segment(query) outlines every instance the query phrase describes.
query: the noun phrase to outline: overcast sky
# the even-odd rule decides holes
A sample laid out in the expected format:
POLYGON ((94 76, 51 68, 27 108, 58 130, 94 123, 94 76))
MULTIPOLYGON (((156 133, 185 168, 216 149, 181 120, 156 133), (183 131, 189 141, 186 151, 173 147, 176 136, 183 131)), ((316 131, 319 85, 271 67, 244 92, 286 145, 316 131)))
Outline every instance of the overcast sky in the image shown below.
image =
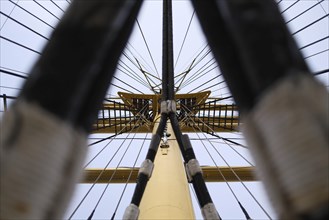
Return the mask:
MULTIPOLYGON (((153 62, 161 76, 162 30, 162 1, 154 0, 146 0, 140 12, 138 19, 151 52, 153 61, 149 55, 139 29, 136 24, 129 42, 127 54, 131 51, 143 65, 145 70, 156 76, 157 74, 153 62)), ((15 0, 19 5, 43 20, 42 22, 15 6, 7 0, 1 0, 1 12, 11 16, 37 32, 48 38, 53 30, 50 26, 55 26, 63 13, 56 5, 47 0, 38 1, 53 14, 49 13, 31 0, 15 0)), ((0 38, 0 69, 9 70, 22 75, 28 74, 39 54, 13 44, 0 38)), ((34 50, 41 52, 47 40, 34 33, 2 15, 0 19, 1 36, 8 38, 34 50)), ((208 183, 209 190, 219 212, 223 219, 242 219, 243 215, 238 207, 234 197, 225 183, 208 183)), ((206 45, 206 41, 201 31, 196 17, 194 17, 181 54, 175 69, 175 74, 179 74, 186 69, 198 52, 206 45)), ((174 55, 176 60, 193 11, 189 1, 179 0, 173 2, 174 26, 174 55)), ((329 67, 329 54, 327 50, 329 43, 328 39, 302 50, 304 57, 312 56, 306 59, 313 72, 320 71, 329 67)), ((124 186, 123 184, 111 184, 103 198, 95 214, 94 219, 107 219, 111 218, 124 186)), ((329 29, 328 17, 294 36, 301 47, 324 37, 328 36, 329 29)), ((267 219, 266 215, 251 197, 241 183, 229 183, 253 219, 267 219)), ((122 149, 118 153, 108 167, 116 167, 123 154, 124 149, 129 146, 129 141, 124 142, 120 139, 113 141, 106 149, 89 167, 98 168, 103 167, 118 148, 123 143, 122 149)), ((289 23, 289 27, 292 33, 328 13, 328 0, 326 0, 304 15, 289 23)), ((222 142, 218 143, 212 142, 227 159, 230 166, 249 166, 247 162, 234 152, 231 147, 252 161, 247 149, 228 145, 222 142)), ((138 167, 144 159, 150 141, 134 140, 126 155, 119 166, 126 167, 131 167, 136 157, 136 148, 143 146, 141 155, 136 163, 138 167)), ((96 203, 105 185, 101 184, 95 187, 75 215, 73 219, 86 219, 96 203)), ((5 94, 16 97, 24 80, 1 73, 0 78, 0 94, 5 94)), ((271 216, 275 216, 264 193, 261 182, 248 182, 246 185, 271 216)), ((301 0, 282 15, 287 21, 319 1, 316 0, 301 0)), ((192 142, 201 164, 214 166, 201 141, 196 140, 192 142)), ((219 75, 218 67, 182 88, 181 93, 188 92, 212 77, 219 75)), ((69 216, 90 187, 89 183, 79 185, 67 214, 69 216)), ((116 76, 144 93, 153 93, 148 88, 120 71, 116 71, 116 76)), ((131 200, 134 184, 129 184, 119 207, 116 218, 121 219, 124 210, 131 200)), ((213 97, 223 97, 228 96, 228 91, 223 83, 219 86, 210 88, 213 97)), ((86 161, 88 161, 108 143, 102 143, 90 148, 90 152, 86 161)), ((204 142, 206 146, 215 157, 219 167, 226 165, 208 142, 204 142)), ((293 4, 295 0, 285 0, 279 4, 282 11, 286 9, 293 4)), ((205 64, 212 61, 211 53, 195 68, 194 73, 205 64)), ((329 78, 328 73, 316 77, 328 87, 329 78)), ((114 78, 113 84, 122 87, 131 92, 137 92, 114 78)), ((141 76, 140 72, 123 56, 121 65, 126 64, 141 76)), ((193 201, 197 218, 202 218, 195 197, 192 192, 193 201)), ((119 89, 112 85, 108 92, 108 96, 116 96, 119 89)), ((55 0, 59 7, 65 10, 68 5, 67 1, 61 0, 55 0)), ((240 132, 230 134, 220 134, 226 137, 243 138, 240 132)), ((222 77, 217 77, 214 81, 199 89, 205 88, 221 81, 222 77)), ((92 135, 93 139, 107 136, 105 135, 92 135)), ((137 134, 135 137, 145 138, 146 134, 137 134)), ((207 68, 211 69, 216 66, 215 62, 207 68)), ((196 135, 190 135, 191 138, 200 138, 196 135)), ((1 99, 1 111, 3 111, 3 104, 1 99)), ((126 133, 119 137, 127 137, 126 133)), ((152 137, 148 133, 147 138, 152 137)), ((244 143, 242 138, 239 142, 244 143)), ((129 137, 133 137, 131 133, 129 137)))

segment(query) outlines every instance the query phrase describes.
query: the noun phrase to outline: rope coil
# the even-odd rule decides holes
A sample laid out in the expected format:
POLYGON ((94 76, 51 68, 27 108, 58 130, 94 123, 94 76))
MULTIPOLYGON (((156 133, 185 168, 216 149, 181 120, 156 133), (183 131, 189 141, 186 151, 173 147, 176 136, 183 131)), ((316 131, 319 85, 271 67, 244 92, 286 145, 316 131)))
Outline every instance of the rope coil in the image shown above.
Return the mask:
POLYGON ((138 175, 143 174, 147 176, 148 176, 149 180, 151 178, 154 167, 154 163, 151 160, 147 159, 143 161, 139 170, 138 175))
POLYGON ((6 112, 4 119, 1 123, 2 133, 0 166, 1 167, 0 178, 1 182, 0 207, 0 219, 61 219, 72 195, 75 184, 80 178, 82 165, 86 152, 86 134, 83 132, 79 132, 67 123, 57 118, 53 115, 36 105, 27 103, 20 101, 15 104, 10 111, 6 112))
POLYGON ((185 165, 186 171, 186 172, 188 179, 189 183, 190 182, 192 181, 194 176, 198 173, 201 173, 202 175, 202 170, 199 164, 198 160, 194 159, 189 160, 185 165))
POLYGON ((176 101, 174 100, 165 100, 167 101, 162 101, 161 104, 161 113, 167 114, 172 113, 176 113, 176 101))
POLYGON ((329 130, 328 117, 328 94, 325 88, 309 76, 301 75, 287 77, 279 82, 262 98, 258 104, 245 120, 244 129, 247 141, 256 161, 259 176, 267 186, 267 190, 272 200, 274 207, 279 214, 281 219, 293 219, 300 215, 304 215, 313 212, 322 206, 327 206, 329 201, 329 184, 328 175, 329 171, 328 148, 329 143, 327 135, 329 130))

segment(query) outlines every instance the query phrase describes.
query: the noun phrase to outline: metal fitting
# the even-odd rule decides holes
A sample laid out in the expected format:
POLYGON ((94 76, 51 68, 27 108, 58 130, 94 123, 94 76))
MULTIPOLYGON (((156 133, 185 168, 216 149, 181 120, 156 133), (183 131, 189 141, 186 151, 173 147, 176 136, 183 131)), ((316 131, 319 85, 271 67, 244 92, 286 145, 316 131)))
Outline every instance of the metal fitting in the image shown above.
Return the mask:
POLYGON ((176 104, 175 100, 165 100, 167 101, 162 101, 161 104, 161 113, 163 113, 167 114, 171 112, 174 112, 175 114, 176 110, 176 104))
POLYGON ((202 173, 201 167, 200 166, 198 160, 194 159, 192 159, 188 161, 189 162, 185 164, 186 171, 188 180, 190 183, 193 179, 193 175, 194 176, 198 173, 202 173))
POLYGON ((207 203, 209 204, 204 205, 201 210, 202 212, 203 218, 206 220, 219 220, 221 219, 213 203, 207 203))
POLYGON ((126 209, 123 216, 123 220, 137 220, 139 215, 139 211, 140 212, 138 207, 134 204, 130 204, 126 209))
POLYGON ((151 160, 147 159, 145 160, 144 160, 139 170, 139 173, 138 174, 142 173, 148 176, 148 178, 150 178, 152 174, 154 166, 153 162, 151 160))

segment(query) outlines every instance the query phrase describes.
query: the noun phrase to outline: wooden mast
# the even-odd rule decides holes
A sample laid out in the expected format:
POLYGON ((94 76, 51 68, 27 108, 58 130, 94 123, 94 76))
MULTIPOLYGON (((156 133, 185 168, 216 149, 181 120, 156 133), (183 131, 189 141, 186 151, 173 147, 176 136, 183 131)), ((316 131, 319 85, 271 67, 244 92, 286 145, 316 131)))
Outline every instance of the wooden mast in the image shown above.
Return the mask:
MULTIPOLYGON (((169 121, 167 123, 167 132, 170 133, 170 137, 167 141, 167 135, 164 134, 155 158, 154 165, 154 170, 146 188, 140 205, 140 212, 139 219, 195 219, 189 188, 182 157, 180 149, 169 121)), ((174 100, 173 57, 172 24, 172 4, 171 0, 163 0, 163 47, 162 74, 163 78, 162 87, 162 100, 174 100)), ((155 117, 153 132, 155 134, 161 117, 155 117)))
MULTIPOLYGON (((180 150, 173 131, 172 130, 170 122, 167 122, 167 132, 172 135, 168 139, 166 145, 168 148, 163 147, 163 142, 161 143, 154 162, 155 166, 151 177, 145 190, 140 206, 140 212, 139 219, 195 219, 189 188, 181 154, 180 150)), ((158 126, 157 126, 159 119, 156 120, 153 132, 155 132, 158 126)))

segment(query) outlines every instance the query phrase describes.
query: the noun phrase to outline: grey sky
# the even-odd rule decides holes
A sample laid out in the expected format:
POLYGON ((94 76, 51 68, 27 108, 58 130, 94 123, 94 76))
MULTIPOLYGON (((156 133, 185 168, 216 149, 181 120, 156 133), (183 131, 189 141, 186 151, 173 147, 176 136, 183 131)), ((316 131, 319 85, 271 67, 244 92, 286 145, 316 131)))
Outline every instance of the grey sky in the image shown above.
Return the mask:
MULTIPOLYGON (((146 0, 138 18, 140 24, 155 62, 157 69, 161 75, 161 67, 162 1, 156 0, 146 0)), ((22 75, 28 73, 39 55, 0 38, 0 68, 13 71, 22 75)), ((48 40, 41 37, 1 15, 0 20, 1 35, 40 52, 48 40)), ((207 184, 213 200, 219 212, 224 219, 241 219, 243 216, 234 198, 224 182, 207 184)), ((206 42, 195 15, 192 21, 191 27, 175 71, 176 75, 181 73, 191 62, 196 53, 205 46, 206 42)), ((176 60, 187 27, 193 11, 189 1, 185 0, 174 0, 173 6, 174 20, 174 55, 176 60)), ((20 9, 7 0, 0 0, 0 11, 18 20, 34 30, 48 38, 51 34, 52 28, 20 9)), ((21 6, 40 18, 51 26, 55 26, 59 20, 54 16, 61 17, 63 12, 48 0, 38 1, 56 16, 52 15, 30 0, 13 0, 21 6)), ((112 215, 124 186, 123 184, 111 184, 94 215, 94 219, 109 219, 112 215)), ((327 18, 313 26, 295 35, 298 45, 301 47, 329 35, 329 23, 327 18)), ((141 63, 145 64, 145 69, 156 75, 152 62, 137 26, 135 27, 129 42, 134 47, 128 46, 141 63)), ((240 183, 229 183, 253 219, 263 219, 267 217, 240 183)), ((288 24, 292 33, 328 13, 329 1, 325 0, 319 5, 301 17, 288 24)), ((101 184, 95 187, 75 215, 73 219, 86 219, 97 201, 105 185, 101 184)), ((16 97, 24 80, 0 73, 0 93, 16 97)), ((329 51, 305 59, 314 73, 329 68, 329 51)), ((232 166, 247 166, 246 160, 241 159, 226 143, 214 143, 232 166)), ((266 197, 260 182, 248 182, 247 186, 272 217, 275 217, 266 197)), ((98 168, 104 166, 123 140, 114 140, 104 152, 89 167, 98 168)), ((302 11, 318 2, 317 0, 302 0, 283 14, 285 20, 289 20, 302 11)), ((191 141, 202 165, 214 165, 207 154, 200 141, 191 141)), ((136 147, 142 146, 142 141, 135 139, 132 145, 120 166, 132 166, 136 156, 136 147)), ((203 77, 198 78, 182 89, 181 93, 187 92, 211 78, 219 74, 218 67, 203 77)), ((304 58, 329 48, 329 43, 328 39, 302 50, 304 58)), ((67 213, 68 217, 91 185, 79 185, 67 213)), ((152 93, 148 89, 118 70, 115 75, 120 79, 145 93, 152 93)), ((125 207, 129 204, 134 186, 130 183, 119 208, 116 217, 121 219, 125 207)), ((213 97, 223 97, 228 96, 228 91, 223 83, 220 87, 211 88, 213 97)), ((129 141, 126 141, 116 157, 111 162, 110 167, 116 167, 129 141)), ((102 143, 92 147, 86 161, 93 157, 106 143, 102 143)), ((209 143, 205 143, 218 162, 219 167, 226 165, 212 149, 209 143)), ((284 10, 293 4, 296 0, 284 0, 280 4, 280 9, 284 10)), ((150 141, 146 141, 143 146, 143 150, 137 162, 138 167, 143 159, 150 141)), ((316 77, 328 87, 329 81, 329 74, 327 73, 316 77)), ((252 161, 247 149, 233 146, 237 151, 252 161)), ((141 76, 141 73, 123 56, 121 60, 141 76)), ((197 218, 202 218, 194 195, 192 196, 197 218)), ((54 0, 64 10, 68 5, 66 0, 54 0)), ((114 79, 113 84, 123 87, 128 90, 136 92, 119 81, 114 79)), ((108 95, 114 95, 121 90, 113 86, 108 90, 108 95)), ((196 67, 195 71, 212 59, 211 54, 196 67)), ((239 133, 223 134, 223 136, 239 138, 243 136, 239 133)), ((108 135, 90 135, 94 138, 106 137, 108 135)), ((214 82, 206 85, 211 85, 222 80, 219 76, 214 82)), ((137 134, 138 137, 145 137, 145 134, 137 134)), ((199 138, 194 133, 190 138, 199 138)), ((0 110, 3 111, 3 105, 1 101, 0 110)), ((127 137, 126 133, 119 137, 127 137)), ((233 99, 227 102, 232 103, 233 99)), ((213 64, 210 68, 217 65, 213 64)), ((244 143, 243 139, 239 142, 244 143)), ((146 137, 150 138, 150 134, 146 137)))

